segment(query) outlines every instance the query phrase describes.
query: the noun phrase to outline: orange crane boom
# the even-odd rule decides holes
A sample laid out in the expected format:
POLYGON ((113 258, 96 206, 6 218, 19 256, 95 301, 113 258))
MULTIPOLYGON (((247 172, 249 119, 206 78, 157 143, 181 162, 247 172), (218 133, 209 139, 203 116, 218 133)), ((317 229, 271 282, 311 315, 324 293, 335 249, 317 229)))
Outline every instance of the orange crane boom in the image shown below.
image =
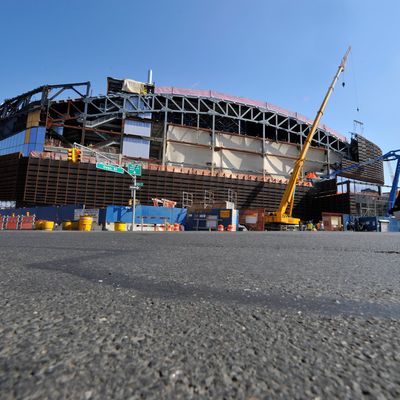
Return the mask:
POLYGON ((319 109, 299 156, 295 163, 290 179, 287 185, 279 206, 276 212, 270 213, 265 216, 265 221, 266 225, 298 225, 301 219, 292 217, 295 189, 303 167, 305 162, 306 156, 310 147, 313 138, 330 97, 340 75, 344 71, 345 66, 351 47, 349 47, 343 57, 336 73, 319 109))

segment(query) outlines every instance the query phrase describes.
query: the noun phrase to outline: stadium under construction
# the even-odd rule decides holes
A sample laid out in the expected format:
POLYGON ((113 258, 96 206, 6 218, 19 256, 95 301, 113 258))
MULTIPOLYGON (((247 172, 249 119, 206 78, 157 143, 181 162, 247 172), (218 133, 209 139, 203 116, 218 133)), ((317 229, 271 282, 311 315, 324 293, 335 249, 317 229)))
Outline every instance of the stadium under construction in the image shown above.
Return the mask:
MULTIPOLYGON (((268 212, 277 208, 286 184, 313 121, 303 116, 268 103, 224 94, 209 90, 198 90, 156 86, 150 77, 147 83, 126 79, 107 78, 107 95, 92 96, 90 82, 52 85, 43 86, 4 101, 0 106, 0 200, 14 202, 19 207, 54 205, 83 204, 91 209, 111 205, 128 205, 131 198, 131 176, 97 169, 94 151, 123 166, 133 161, 140 162, 143 168, 141 179, 143 186, 138 193, 138 200, 143 205, 153 204, 154 199, 169 199, 181 207, 189 207, 196 203, 209 204, 226 201, 234 202, 238 209, 264 209, 268 212), (81 163, 72 163, 67 160, 67 151, 76 142, 88 149, 82 151, 81 163)), ((382 161, 344 172, 329 180, 319 179, 335 171, 382 155, 380 147, 358 134, 353 134, 350 140, 324 125, 319 125, 313 139, 296 192, 293 213, 303 220, 319 220, 323 212, 362 216, 386 214, 387 197, 381 192, 384 181, 382 161)))

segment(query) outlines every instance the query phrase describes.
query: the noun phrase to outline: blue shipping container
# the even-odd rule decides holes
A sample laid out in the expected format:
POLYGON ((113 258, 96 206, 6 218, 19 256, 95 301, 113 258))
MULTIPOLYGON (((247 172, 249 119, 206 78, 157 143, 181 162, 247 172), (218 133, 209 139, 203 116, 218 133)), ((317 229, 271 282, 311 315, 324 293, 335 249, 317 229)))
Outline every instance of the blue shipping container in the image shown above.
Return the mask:
MULTIPOLYGON (((172 208, 149 206, 141 205, 137 205, 135 209, 135 220, 136 224, 162 224, 169 223, 173 224, 176 223, 183 224, 186 217, 187 210, 183 208, 172 208)), ((99 223, 112 223, 117 222, 132 223, 132 207, 124 206, 118 206, 110 205, 105 208, 100 210, 99 219, 99 223)))

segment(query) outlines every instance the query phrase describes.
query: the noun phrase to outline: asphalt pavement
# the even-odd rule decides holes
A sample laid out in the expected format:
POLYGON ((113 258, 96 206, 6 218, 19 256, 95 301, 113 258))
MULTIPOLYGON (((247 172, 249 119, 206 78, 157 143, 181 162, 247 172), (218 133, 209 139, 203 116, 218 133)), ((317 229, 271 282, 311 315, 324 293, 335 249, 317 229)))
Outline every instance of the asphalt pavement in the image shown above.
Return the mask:
POLYGON ((400 399, 400 234, 307 232, 287 233, 258 232, 216 233, 174 232, 147 233, 76 232, 0 232, 0 399, 226 399, 400 399))

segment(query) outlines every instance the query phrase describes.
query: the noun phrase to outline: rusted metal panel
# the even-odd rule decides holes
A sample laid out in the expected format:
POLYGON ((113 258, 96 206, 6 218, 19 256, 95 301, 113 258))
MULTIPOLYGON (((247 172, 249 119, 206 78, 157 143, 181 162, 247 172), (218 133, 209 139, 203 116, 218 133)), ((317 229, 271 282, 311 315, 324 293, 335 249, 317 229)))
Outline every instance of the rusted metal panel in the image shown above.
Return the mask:
MULTIPOLYGON (((356 135, 351 144, 351 149, 353 154, 354 160, 352 161, 344 159, 342 161, 342 168, 344 169, 354 165, 374 159, 382 155, 381 149, 376 145, 360 135, 356 135)), ((346 177, 362 181, 380 184, 384 184, 383 161, 377 161, 371 164, 364 165, 356 169, 341 173, 340 175, 346 177)))
POLYGON ((11 200, 19 202, 23 200, 23 196, 25 181, 25 177, 27 165, 27 158, 22 157, 20 153, 7 154, 9 155, 0 156, 0 200, 4 200, 6 201, 11 200))
MULTIPOLYGON (((112 204, 119 205, 129 205, 131 178, 127 175, 114 174, 96 169, 94 164, 86 163, 73 164, 63 160, 19 157, 21 156, 17 154, 0 157, 0 200, 17 200, 18 206, 84 204, 88 207, 97 208, 112 204)), ((181 205, 183 192, 192 193, 194 202, 202 202, 205 190, 213 192, 215 201, 228 201, 228 188, 237 193, 236 207, 240 209, 263 209, 267 212, 274 211, 278 206, 285 187, 284 183, 265 182, 247 179, 232 178, 228 176, 212 176, 166 171, 158 169, 143 169, 143 175, 139 180, 145 184, 138 194, 138 198, 143 205, 152 205, 152 198, 167 198, 181 205)), ((356 199, 352 193, 332 194, 333 187, 330 183, 325 190, 312 189, 302 186, 297 188, 293 215, 304 220, 320 219, 322 212, 335 212, 357 215, 356 199)))
POLYGON ((338 213, 322 213, 322 221, 324 225, 324 230, 329 231, 339 231, 343 230, 343 218, 342 214, 338 213))
POLYGON ((265 213, 263 208, 256 208, 252 209, 240 209, 239 216, 239 224, 246 226, 247 229, 253 231, 264 231, 265 222, 264 221, 265 217, 265 213))
MULTIPOLYGON (((25 188, 24 203, 28 205, 63 204, 84 204, 88 207, 103 207, 110 204, 121 205, 127 205, 130 198, 130 192, 131 178, 127 175, 116 174, 96 169, 94 165, 89 163, 74 164, 61 160, 30 158, 27 171, 25 188)), ((227 201, 228 189, 234 190, 237 194, 237 208, 264 208, 268 211, 272 211, 277 208, 285 188, 284 184, 223 177, 197 175, 188 173, 177 173, 159 170, 143 169, 143 174, 140 180, 144 185, 137 195, 142 204, 152 204, 151 198, 165 198, 175 201, 180 205, 182 201, 182 195, 184 191, 192 193, 194 201, 199 201, 203 199, 205 190, 213 192, 215 201, 227 201)), ((307 195, 309 187, 299 186, 296 192, 294 214, 306 219, 311 210, 310 200, 307 195)))

